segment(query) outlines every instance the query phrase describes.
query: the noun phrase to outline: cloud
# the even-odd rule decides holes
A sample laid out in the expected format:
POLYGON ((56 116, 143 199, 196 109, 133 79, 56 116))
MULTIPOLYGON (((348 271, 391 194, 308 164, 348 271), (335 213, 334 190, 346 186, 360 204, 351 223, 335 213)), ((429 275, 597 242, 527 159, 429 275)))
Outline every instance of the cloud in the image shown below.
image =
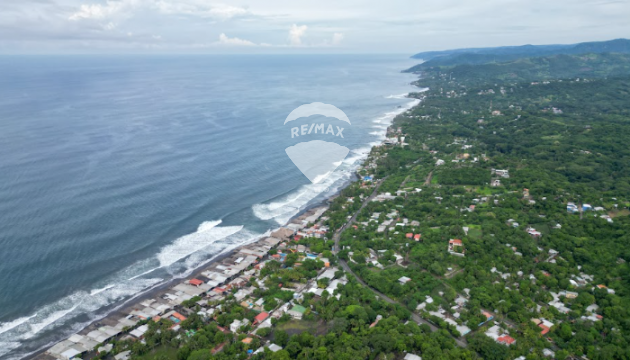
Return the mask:
POLYGON ((236 37, 230 38, 223 33, 221 33, 219 37, 219 43, 224 45, 243 46, 255 46, 256 44, 250 41, 242 39, 236 37))
POLYGON ((157 10, 163 14, 172 15, 180 15, 195 16, 205 18, 213 18, 221 20, 227 20, 236 17, 250 14, 249 10, 243 7, 234 6, 222 4, 210 4, 206 1, 202 0, 181 0, 177 1, 167 0, 161 0, 154 3, 157 10))
POLYGON ((345 36, 341 33, 334 33, 332 39, 332 45, 339 45, 342 41, 344 37, 345 36))
POLYGON ((176 15, 191 16, 203 18, 211 18, 219 20, 227 20, 236 17, 251 14, 249 10, 243 7, 234 6, 222 4, 211 4, 204 0, 108 0, 103 4, 84 4, 80 6, 78 10, 72 13, 69 18, 70 20, 93 19, 103 19, 126 13, 139 8, 146 10, 154 10, 163 15, 176 15))
POLYGON ((69 16, 69 20, 92 19, 101 19, 106 18, 126 10, 135 5, 136 1, 122 0, 124 1, 107 1, 105 5, 97 4, 84 4, 80 6, 79 10, 73 13, 69 16))
POLYGON ((291 45, 294 46, 301 46, 302 44, 302 39, 301 39, 305 34, 308 28, 306 25, 298 26, 294 23, 289 31, 289 40, 291 45))

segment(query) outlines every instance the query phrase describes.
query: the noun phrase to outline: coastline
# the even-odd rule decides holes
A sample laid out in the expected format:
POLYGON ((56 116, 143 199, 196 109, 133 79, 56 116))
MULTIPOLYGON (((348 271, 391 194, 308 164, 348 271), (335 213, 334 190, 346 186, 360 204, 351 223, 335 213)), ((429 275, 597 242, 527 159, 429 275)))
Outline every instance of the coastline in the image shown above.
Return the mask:
MULTIPOLYGON (((259 243, 270 237, 268 232, 261 236, 226 249, 201 263, 186 276, 181 278, 171 278, 134 295, 120 303, 112 304, 112 309, 107 311, 102 317, 91 321, 75 334, 86 334, 103 326, 111 326, 115 323, 117 318, 123 318, 136 309, 146 300, 160 298, 179 284, 187 284, 189 280, 201 275, 205 271, 225 261, 236 257, 240 251, 250 245, 259 243)), ((339 195, 344 188, 361 178, 357 174, 357 169, 353 169, 351 177, 338 187, 334 193, 322 199, 307 206, 289 219, 285 224, 278 227, 271 234, 292 224, 298 223, 305 218, 312 215, 315 211, 324 207, 327 209, 327 204, 339 195)), ((366 152, 366 156, 356 163, 359 165, 363 164, 369 153, 376 147, 384 145, 396 118, 403 113, 412 109, 420 103, 419 98, 409 97, 410 92, 403 97, 414 101, 393 110, 391 119, 385 128, 383 139, 369 143, 369 151, 366 152)), ((53 359, 57 358, 48 353, 51 347, 64 341, 64 338, 43 346, 39 349, 22 357, 26 359, 53 359)), ((319 214, 318 218, 323 215, 319 214)))

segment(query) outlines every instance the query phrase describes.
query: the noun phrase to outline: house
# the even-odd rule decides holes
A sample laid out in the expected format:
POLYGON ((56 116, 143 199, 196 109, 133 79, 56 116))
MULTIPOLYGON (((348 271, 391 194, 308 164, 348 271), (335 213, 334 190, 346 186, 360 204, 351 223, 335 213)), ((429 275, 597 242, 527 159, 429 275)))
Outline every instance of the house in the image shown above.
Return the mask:
POLYGON ((437 160, 435 165, 438 166, 445 164, 445 161, 441 159, 439 159, 437 160))
POLYGON ((575 213, 578 212, 578 207, 572 202, 568 202, 567 205, 567 212, 571 213, 575 213))
POLYGON ((421 360, 423 359, 419 356, 414 354, 408 353, 407 353, 403 359, 404 360, 421 360))
POLYGON ((416 241, 420 241, 421 237, 421 234, 415 234, 414 236, 414 240, 416 241))
POLYGON ((279 229, 272 233, 271 232, 271 237, 282 240, 283 241, 289 240, 289 238, 295 234, 295 230, 294 230, 284 227, 279 229))
POLYGON ((148 330, 148 325, 144 324, 144 325, 138 327, 130 332, 131 335, 139 339, 141 339, 148 330))
POLYGON ((605 285, 601 284, 595 286, 600 289, 604 289, 610 294, 615 294, 615 290, 607 288, 605 285))
POLYGON ((194 278, 189 280, 189 284, 195 286, 199 287, 200 285, 204 284, 204 282, 198 279, 194 278))
POLYGON ((307 309, 304 307, 300 305, 294 305, 294 307, 286 313, 297 319, 302 319, 303 316, 307 309))
POLYGON ((464 256, 464 250, 462 242, 460 239, 451 239, 450 241, 449 239, 448 251, 450 254, 458 256, 464 256))
POLYGON ((245 319, 241 320, 235 319, 230 325, 230 330, 233 334, 234 333, 238 332, 240 328, 249 324, 249 320, 245 319))
POLYGON ((516 340, 512 337, 504 332, 498 325, 491 326, 484 334, 491 338, 495 341, 500 344, 506 345, 508 346, 516 342, 516 340))
POLYGON ((434 301, 431 296, 428 295, 424 297, 427 299, 422 303, 417 306, 416 310, 424 310, 427 304, 430 304, 434 302, 434 301))
POLYGON ((273 352, 278 352, 276 351, 282 350, 282 347, 273 343, 268 346, 269 350, 273 352))
POLYGON ((504 335, 497 338, 497 342, 501 344, 508 345, 508 346, 516 342, 516 340, 510 336, 508 335, 504 335))
POLYGON ((126 351, 119 353, 116 355, 114 357, 115 360, 127 360, 131 357, 130 356, 131 351, 129 350, 127 351, 126 351))
POLYGON ((500 179, 495 179, 491 181, 491 185, 492 187, 496 187, 501 186, 501 182, 500 179))
POLYGON ((482 310, 481 309, 481 313, 486 317, 486 321, 483 322, 478 325, 480 326, 486 322, 490 321, 494 318, 493 315, 486 311, 482 310))
POLYGON ((543 355, 546 357, 555 358, 555 352, 547 348, 546 348, 544 349, 543 350, 543 355))
POLYGON ((266 320, 269 316, 270 315, 266 312, 260 312, 254 319, 254 320, 253 324, 256 325, 261 323, 266 320))
POLYGON ((492 172, 498 176, 505 178, 509 178, 509 170, 492 169, 492 172))
POLYGON ((538 231, 531 227, 527 229, 527 233, 530 235, 535 238, 537 237, 541 237, 542 235, 542 233, 538 231))
POLYGON ((406 284, 406 283, 411 281, 411 279, 405 276, 404 276, 400 278, 399 277, 398 282, 402 285, 406 284))

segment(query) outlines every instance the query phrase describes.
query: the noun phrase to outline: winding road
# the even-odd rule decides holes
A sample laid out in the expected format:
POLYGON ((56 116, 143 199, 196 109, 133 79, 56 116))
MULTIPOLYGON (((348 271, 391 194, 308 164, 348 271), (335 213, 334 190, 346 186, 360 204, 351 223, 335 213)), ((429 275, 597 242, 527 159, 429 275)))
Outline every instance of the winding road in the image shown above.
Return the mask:
MULTIPOLYGON (((378 193, 378 190, 387 177, 386 177, 379 181, 371 195, 364 200, 361 206, 344 225, 337 230, 333 235, 334 245, 334 253, 337 254, 340 249, 339 247, 340 237, 341 233, 355 222, 358 215, 366 205, 376 197, 378 193)), ((361 284, 370 290, 382 299, 389 303, 393 304, 403 305, 368 285, 356 274, 352 271, 345 260, 338 258, 340 264, 344 271, 353 275, 357 280, 361 284)), ((429 326, 433 332, 439 330, 436 326, 424 319, 417 314, 413 312, 411 316, 414 321, 419 324, 425 324, 429 326)), ((469 345, 464 338, 457 338, 451 335, 458 346, 465 348, 469 345)), ((428 175, 430 180, 432 172, 428 175)))

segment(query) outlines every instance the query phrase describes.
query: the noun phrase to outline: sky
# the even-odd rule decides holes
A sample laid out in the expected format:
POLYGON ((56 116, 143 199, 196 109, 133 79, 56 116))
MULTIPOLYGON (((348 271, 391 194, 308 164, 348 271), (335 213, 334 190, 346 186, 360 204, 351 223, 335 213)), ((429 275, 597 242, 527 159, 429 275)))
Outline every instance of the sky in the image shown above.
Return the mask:
POLYGON ((436 1, 414 0, 237 0, 0 0, 0 54, 123 54, 148 53, 171 54, 206 53, 382 53, 411 54, 416 52, 457 48, 533 44, 556 44, 606 40, 630 37, 630 0, 444 0, 436 1))

